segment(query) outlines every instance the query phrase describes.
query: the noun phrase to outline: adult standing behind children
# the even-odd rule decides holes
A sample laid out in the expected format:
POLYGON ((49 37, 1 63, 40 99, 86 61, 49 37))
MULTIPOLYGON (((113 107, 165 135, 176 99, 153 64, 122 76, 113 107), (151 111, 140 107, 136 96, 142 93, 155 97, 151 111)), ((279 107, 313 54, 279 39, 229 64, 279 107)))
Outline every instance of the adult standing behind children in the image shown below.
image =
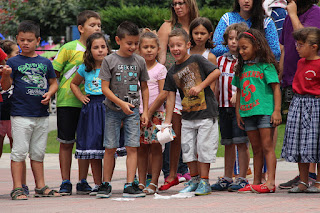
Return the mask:
POLYGON ((280 58, 280 49, 277 31, 276 27, 272 19, 268 17, 265 18, 261 0, 235 0, 233 10, 232 12, 225 13, 221 18, 216 28, 213 38, 214 44, 217 46, 211 52, 217 57, 218 57, 229 51, 228 48, 223 45, 223 35, 227 27, 232 24, 236 23, 245 22, 249 28, 253 28, 261 31, 265 35, 269 45, 276 59, 279 60, 280 58))
POLYGON ((11 195, 13 200, 28 199, 22 187, 23 164, 28 153, 31 161, 31 166, 35 181, 35 197, 48 197, 52 196, 56 197, 61 195, 54 190, 49 189, 45 184, 44 177, 43 163, 47 141, 48 133, 49 121, 48 104, 52 95, 54 95, 58 88, 56 77, 50 60, 42 57, 36 54, 35 50, 40 41, 40 27, 35 23, 31 21, 24 21, 19 24, 18 30, 17 41, 21 49, 21 54, 9 59, 7 63, 12 69, 12 73, 3 73, 3 77, 8 84, 2 86, 5 90, 9 88, 13 82, 14 88, 12 99, 12 105, 11 114, 13 145, 11 155, 11 170, 13 182, 13 188, 11 195))
POLYGON ((121 122, 123 122, 125 145, 127 152, 127 158, 126 162, 127 170, 127 177, 123 192, 123 197, 144 197, 146 196, 134 181, 137 167, 137 154, 140 143, 140 115, 139 113, 140 99, 139 91, 141 86, 141 91, 143 102, 143 112, 141 116, 141 125, 145 127, 148 123, 148 119, 147 115, 149 94, 147 83, 149 76, 145 61, 142 57, 134 53, 138 49, 139 41, 139 30, 138 26, 131 22, 125 21, 118 26, 115 40, 120 47, 118 51, 104 58, 99 75, 101 82, 102 91, 106 98, 105 102, 106 106, 106 112, 105 121, 106 125, 104 135, 104 144, 105 150, 103 172, 103 181, 96 196, 99 198, 107 198, 111 196, 112 187, 111 182, 114 166, 108 163, 114 161, 114 154, 119 145, 121 122))
MULTIPOLYGON (((284 51, 282 57, 284 57, 283 67, 280 67, 280 72, 283 71, 279 75, 282 80, 282 86, 283 90, 282 99, 282 113, 286 114, 290 104, 293 96, 292 85, 293 79, 297 69, 297 63, 300 58, 298 53, 296 49, 295 40, 292 34, 295 30, 307 27, 315 27, 320 28, 320 7, 316 5, 320 0, 288 0, 288 4, 287 9, 288 14, 283 25, 283 29, 282 33, 280 37, 280 42, 284 47, 284 51)), ((300 180, 299 175, 293 179, 279 185, 279 187, 284 189, 291 188, 300 180)), ((316 180, 315 168, 315 164, 311 163, 309 177, 316 180)))
MULTIPOLYGON (((57 94, 57 123, 58 135, 57 139, 60 143, 59 158, 62 181, 59 192, 63 195, 72 195, 72 185, 70 181, 70 174, 72 158, 72 150, 74 145, 77 126, 82 104, 71 91, 70 84, 76 73, 77 67, 83 63, 83 55, 86 48, 86 41, 89 36, 95 32, 101 32, 101 23, 99 14, 93 11, 87 10, 80 13, 77 18, 78 29, 80 33, 80 39, 78 40, 72 41, 62 46, 53 62, 53 66, 60 81, 59 88, 57 94)), ((78 159, 79 171, 79 182, 77 185, 77 194, 90 194, 91 188, 86 181, 89 165, 89 160, 85 159, 78 159)), ((83 92, 83 85, 81 85, 81 89, 83 92)))

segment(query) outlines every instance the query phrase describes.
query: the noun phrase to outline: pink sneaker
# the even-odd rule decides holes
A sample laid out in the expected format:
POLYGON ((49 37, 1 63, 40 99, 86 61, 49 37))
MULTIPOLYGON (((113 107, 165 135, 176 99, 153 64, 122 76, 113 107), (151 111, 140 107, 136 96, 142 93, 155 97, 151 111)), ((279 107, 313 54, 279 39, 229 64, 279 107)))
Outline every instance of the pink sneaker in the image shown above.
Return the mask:
POLYGON ((186 180, 187 181, 191 180, 191 177, 189 172, 182 175, 182 178, 183 176, 186 180))
POLYGON ((177 173, 177 177, 178 177, 180 183, 183 182, 187 181, 186 180, 182 175, 183 174, 177 173))

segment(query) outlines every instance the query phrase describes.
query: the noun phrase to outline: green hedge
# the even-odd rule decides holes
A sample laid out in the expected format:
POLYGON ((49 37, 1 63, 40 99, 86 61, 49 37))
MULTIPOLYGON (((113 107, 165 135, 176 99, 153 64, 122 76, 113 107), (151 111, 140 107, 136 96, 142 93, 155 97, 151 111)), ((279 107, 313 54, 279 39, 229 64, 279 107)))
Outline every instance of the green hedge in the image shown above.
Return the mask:
MULTIPOLYGON (((102 20, 102 27, 105 33, 109 35, 111 40, 111 44, 113 48, 118 48, 114 40, 115 35, 117 27, 120 23, 126 20, 131 21, 137 24, 141 28, 147 27, 154 30, 158 30, 165 20, 170 18, 170 10, 167 8, 163 8, 143 6, 139 7, 140 6, 125 7, 127 6, 121 8, 117 7, 108 7, 100 11, 99 12, 101 16, 102 20)), ((212 22, 215 27, 223 14, 231 9, 215 9, 204 7, 200 11, 200 15, 209 18, 212 22)))

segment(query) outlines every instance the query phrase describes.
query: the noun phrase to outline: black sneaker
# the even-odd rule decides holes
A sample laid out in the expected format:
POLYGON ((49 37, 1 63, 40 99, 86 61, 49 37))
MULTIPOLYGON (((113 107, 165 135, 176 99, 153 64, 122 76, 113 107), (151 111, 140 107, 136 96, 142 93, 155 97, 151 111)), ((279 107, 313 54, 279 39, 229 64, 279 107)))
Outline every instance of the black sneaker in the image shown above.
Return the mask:
POLYGON ((76 193, 80 195, 87 195, 91 192, 92 188, 91 187, 85 179, 82 179, 78 184, 77 182, 76 189, 77 192, 76 193))
POLYGON ((60 186, 60 188, 59 192, 62 196, 71 195, 72 193, 72 185, 70 181, 71 180, 64 180, 60 186))
POLYGON ((96 195, 97 198, 108 198, 112 195, 111 190, 112 192, 112 186, 107 182, 103 182, 99 187, 98 191, 96 195))
POLYGON ((278 188, 279 187, 281 189, 290 189, 298 185, 300 183, 298 183, 300 180, 300 176, 296 176, 294 179, 290 180, 287 182, 279 184, 278 188))
POLYGON ((146 195, 138 186, 135 182, 131 182, 133 183, 127 183, 124 185, 123 196, 123 197, 130 198, 145 197, 146 195))

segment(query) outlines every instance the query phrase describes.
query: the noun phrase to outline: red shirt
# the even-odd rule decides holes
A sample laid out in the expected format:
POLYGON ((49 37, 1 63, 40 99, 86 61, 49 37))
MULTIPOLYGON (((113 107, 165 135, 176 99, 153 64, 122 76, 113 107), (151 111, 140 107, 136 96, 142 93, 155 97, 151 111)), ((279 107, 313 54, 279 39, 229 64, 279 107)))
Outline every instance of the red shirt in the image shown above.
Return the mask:
MULTIPOLYGON (((4 59, 8 56, 7 55, 0 47, 0 62, 4 60, 6 60, 4 59)), ((2 96, 0 93, 0 102, 3 102, 2 96)), ((1 77, 1 73, 0 75, 1 77)))
POLYGON ((305 58, 301 58, 298 62, 297 66, 297 70, 294 77, 292 87, 294 92, 298 94, 305 95, 305 94, 314 95, 320 95, 320 59, 314 60, 306 60, 305 58))

